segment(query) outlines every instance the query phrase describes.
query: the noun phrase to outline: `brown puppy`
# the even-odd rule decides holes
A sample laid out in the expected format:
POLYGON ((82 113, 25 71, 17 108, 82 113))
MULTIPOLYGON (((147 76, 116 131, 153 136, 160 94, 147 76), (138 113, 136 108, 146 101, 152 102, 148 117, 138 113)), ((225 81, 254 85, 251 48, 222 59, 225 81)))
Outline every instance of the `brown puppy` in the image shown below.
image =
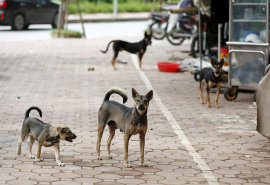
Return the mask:
POLYGON ((25 119, 22 126, 21 136, 18 140, 17 153, 19 156, 21 153, 21 146, 22 142, 26 141, 29 136, 30 136, 30 141, 28 147, 28 152, 29 158, 34 159, 39 162, 43 160, 41 158, 40 160, 41 147, 43 146, 47 147, 54 146, 56 159, 56 163, 60 166, 65 166, 65 164, 60 161, 59 147, 60 141, 61 140, 65 140, 70 142, 74 142, 73 141, 77 136, 71 132, 71 131, 68 127, 64 125, 57 127, 53 127, 52 125, 48 124, 47 124, 36 118, 30 118, 29 115, 30 111, 34 109, 38 111, 40 116, 41 117, 42 117, 42 113, 40 109, 37 107, 31 107, 26 111, 25 115, 25 119), (32 154, 32 147, 36 139, 37 143, 37 147, 36 156, 32 154))
POLYGON ((108 158, 112 158, 110 151, 110 145, 113 138, 115 134, 115 129, 119 128, 121 132, 124 132, 124 166, 130 168, 131 166, 128 161, 128 146, 130 137, 139 133, 140 143, 141 162, 141 166, 145 167, 149 166, 144 162, 144 156, 145 136, 147 129, 147 112, 149 105, 149 103, 153 97, 153 90, 149 91, 146 95, 139 95, 134 88, 132 91, 132 96, 134 100, 134 107, 130 108, 124 105, 114 101, 109 100, 110 96, 114 93, 118 94, 123 97, 123 103, 127 102, 127 96, 123 89, 117 88, 111 88, 107 93, 104 98, 103 104, 99 110, 98 117, 98 132, 97 149, 96 147, 97 153, 97 159, 101 161, 100 151, 100 147, 102 135, 106 125, 108 124, 110 135, 108 139, 107 144, 108 158))

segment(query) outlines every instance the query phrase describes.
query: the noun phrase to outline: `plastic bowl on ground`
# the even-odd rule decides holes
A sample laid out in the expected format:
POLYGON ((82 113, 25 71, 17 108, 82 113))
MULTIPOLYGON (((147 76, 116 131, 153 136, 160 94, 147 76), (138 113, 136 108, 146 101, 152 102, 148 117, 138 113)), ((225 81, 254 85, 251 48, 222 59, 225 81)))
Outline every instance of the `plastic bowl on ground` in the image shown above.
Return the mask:
POLYGON ((178 71, 179 63, 171 62, 158 62, 157 64, 160 71, 167 72, 176 72, 178 71))

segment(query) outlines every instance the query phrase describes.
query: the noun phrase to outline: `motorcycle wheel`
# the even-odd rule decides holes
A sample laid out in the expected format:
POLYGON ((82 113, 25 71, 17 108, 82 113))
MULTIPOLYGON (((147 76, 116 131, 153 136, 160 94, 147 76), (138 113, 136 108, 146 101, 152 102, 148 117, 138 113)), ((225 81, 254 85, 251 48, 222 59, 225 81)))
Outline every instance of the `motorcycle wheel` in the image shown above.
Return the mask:
POLYGON ((157 40, 161 40, 166 36, 166 32, 168 24, 168 22, 160 23, 156 22, 150 26, 150 31, 154 39, 155 38, 157 40))
MULTIPOLYGON (((202 54, 203 55, 208 55, 210 52, 209 44, 206 41, 206 48, 204 51, 202 47, 204 46, 201 44, 199 44, 199 35, 196 35, 193 39, 191 45, 191 54, 193 58, 195 58, 199 57, 199 48, 198 46, 200 45, 202 49, 201 48, 202 54)), ((201 39, 203 40, 203 35, 201 39)))
POLYGON ((171 34, 174 30, 176 28, 172 28, 174 29, 169 33, 166 33, 166 37, 169 42, 173 45, 180 45, 184 42, 185 38, 186 37, 175 37, 171 34))

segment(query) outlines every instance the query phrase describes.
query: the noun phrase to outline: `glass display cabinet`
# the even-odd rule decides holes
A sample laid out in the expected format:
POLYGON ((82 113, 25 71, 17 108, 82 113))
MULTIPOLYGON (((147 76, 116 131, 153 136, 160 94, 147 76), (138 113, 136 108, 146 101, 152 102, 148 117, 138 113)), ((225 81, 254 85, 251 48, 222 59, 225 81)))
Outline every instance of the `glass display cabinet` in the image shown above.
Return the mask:
MULTIPOLYGON (((269 51, 269 0, 230 0, 230 5, 229 42, 226 43, 229 47, 228 62, 229 60, 229 74, 228 78, 229 84, 232 88, 228 89, 223 93, 226 99, 231 101, 237 98, 238 90, 238 86, 244 87, 248 87, 252 89, 256 90, 257 87, 264 74, 265 67, 268 65, 269 51)), ((257 97, 255 93, 254 98, 257 97)))

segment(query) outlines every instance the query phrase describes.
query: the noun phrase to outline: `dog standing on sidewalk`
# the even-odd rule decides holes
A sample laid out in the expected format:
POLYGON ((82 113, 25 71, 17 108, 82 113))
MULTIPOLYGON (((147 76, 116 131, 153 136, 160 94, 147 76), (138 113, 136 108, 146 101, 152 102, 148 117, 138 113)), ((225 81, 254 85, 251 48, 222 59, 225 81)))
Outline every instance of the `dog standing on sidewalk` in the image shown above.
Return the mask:
POLYGON ((102 136, 106 125, 108 124, 110 134, 107 142, 107 146, 108 158, 112 159, 110 152, 110 145, 113 138, 115 134, 115 129, 121 128, 119 130, 124 132, 124 166, 130 168, 131 166, 128 161, 128 147, 130 137, 139 133, 140 143, 141 166, 145 167, 149 166, 144 162, 144 156, 145 136, 147 129, 147 110, 150 102, 153 97, 153 90, 149 91, 146 95, 139 95, 134 88, 132 91, 132 96, 134 100, 134 107, 130 108, 123 105, 117 102, 109 100, 111 94, 115 93, 120 95, 123 99, 124 104, 127 100, 127 96, 123 89, 117 88, 111 88, 107 93, 104 98, 103 103, 100 108, 98 114, 98 132, 97 149, 96 147, 97 153, 97 159, 101 160, 100 152, 100 148, 102 136))
POLYGON ((54 146, 56 159, 56 163, 60 166, 65 166, 65 164, 60 161, 59 147, 60 141, 61 140, 65 140, 70 142, 74 142, 73 141, 77 136, 71 132, 71 131, 68 127, 64 125, 57 127, 53 127, 52 125, 48 124, 47 124, 36 118, 32 118, 28 116, 31 110, 37 110, 39 113, 40 117, 42 117, 42 113, 40 109, 37 107, 31 107, 26 111, 25 115, 25 119, 23 123, 21 132, 21 136, 18 140, 17 153, 19 156, 21 153, 21 148, 22 142, 26 141, 29 136, 30 136, 30 141, 28 147, 28 152, 29 158, 34 159, 39 162, 43 160, 40 157, 41 151, 41 147, 43 146, 47 147, 54 146), (32 147, 36 139, 37 143, 37 147, 36 156, 32 154, 32 147))
POLYGON ((109 42, 107 46, 106 51, 103 51, 101 50, 102 53, 106 53, 108 50, 110 44, 113 43, 113 47, 114 55, 112 60, 111 63, 115 71, 116 70, 117 70, 115 66, 116 59, 118 55, 119 51, 125 50, 126 51, 130 53, 137 54, 139 59, 139 67, 142 71, 141 65, 141 61, 144 54, 148 45, 151 45, 151 33, 150 35, 145 32, 143 40, 139 41, 140 42, 130 43, 125 41, 119 40, 113 40, 109 42))
POLYGON ((206 87, 207 92, 207 96, 206 100, 207 102, 207 106, 210 107, 210 100, 209 96, 210 90, 212 87, 216 87, 217 89, 216 94, 215 107, 218 108, 219 108, 218 103, 218 101, 220 89, 222 82, 221 75, 222 67, 224 63, 224 59, 223 58, 219 61, 221 62, 217 62, 212 58, 211 60, 212 68, 203 68, 200 73, 200 103, 202 104, 204 103, 203 96, 203 87, 205 82, 207 85, 207 89, 206 87))

